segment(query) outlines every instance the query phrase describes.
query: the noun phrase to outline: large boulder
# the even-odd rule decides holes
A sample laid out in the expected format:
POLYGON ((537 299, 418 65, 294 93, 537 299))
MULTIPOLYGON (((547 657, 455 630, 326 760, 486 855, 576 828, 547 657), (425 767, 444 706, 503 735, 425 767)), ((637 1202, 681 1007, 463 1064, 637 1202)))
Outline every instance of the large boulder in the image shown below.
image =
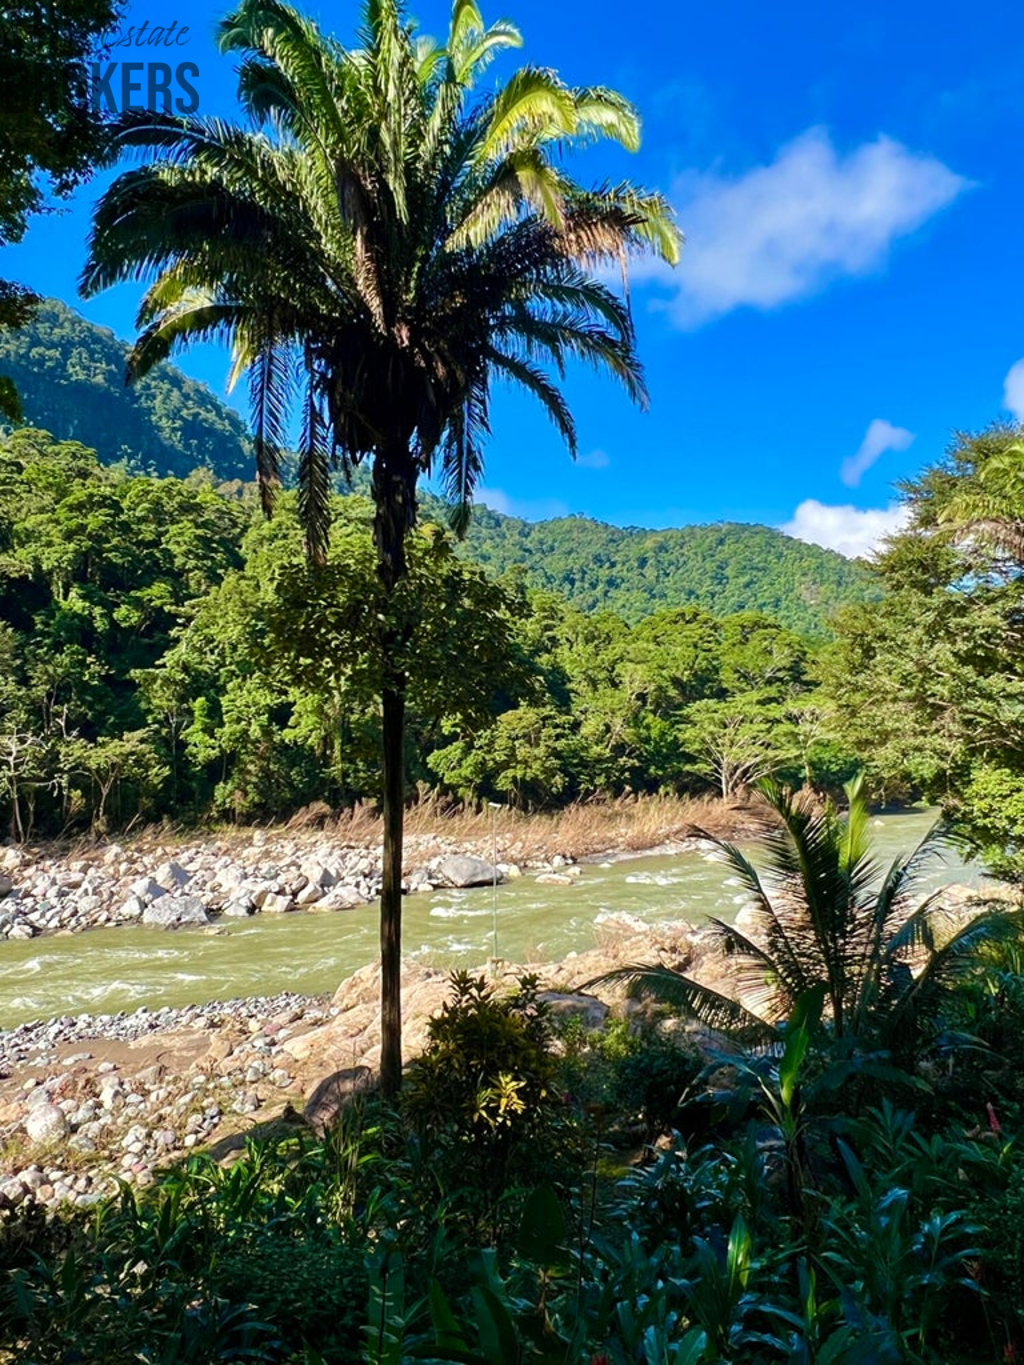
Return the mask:
POLYGON ((256 907, 251 898, 243 894, 240 894, 225 904, 221 912, 224 917, 233 918, 244 918, 253 915, 256 911, 256 907))
POLYGON ((326 1131, 337 1123, 340 1113, 353 1098, 371 1088, 373 1075, 368 1067, 360 1065, 335 1071, 318 1084, 304 1107, 303 1116, 319 1137, 323 1137, 326 1131))
POLYGON ((285 893, 270 892, 263 900, 261 908, 264 913, 275 914, 286 913, 296 910, 296 903, 291 896, 285 893))
POLYGON ((316 903, 317 910, 342 910, 351 909, 366 903, 366 898, 357 887, 347 884, 340 884, 332 887, 316 903))
POLYGON ((129 893, 143 901, 149 901, 166 895, 164 888, 153 878, 148 876, 141 876, 130 885, 129 893))
POLYGON ((444 884, 451 887, 462 888, 493 884, 494 880, 503 881, 501 873, 493 864, 481 858, 470 855, 452 855, 442 859, 438 865, 434 876, 444 884))
POLYGON ((578 1018, 586 1030, 601 1029, 609 1013, 609 1006, 595 996, 581 992, 542 991, 538 997, 539 1002, 546 1004, 553 1015, 560 1019, 578 1018))
POLYGON ((206 925, 210 923, 206 907, 197 896, 165 896, 160 897, 145 908, 142 917, 142 922, 168 928, 197 925, 206 925))

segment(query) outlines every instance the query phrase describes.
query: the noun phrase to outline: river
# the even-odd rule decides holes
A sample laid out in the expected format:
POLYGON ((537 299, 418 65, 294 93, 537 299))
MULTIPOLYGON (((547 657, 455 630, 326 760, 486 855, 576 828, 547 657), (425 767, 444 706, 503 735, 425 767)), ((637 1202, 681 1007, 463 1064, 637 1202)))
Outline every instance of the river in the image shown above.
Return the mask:
MULTIPOLYGON (((213 1000, 292 991, 314 994, 334 991, 342 979, 377 955, 377 909, 369 905, 350 911, 327 914, 297 913, 221 922, 224 932, 184 931, 172 933, 144 927, 126 927, 0 943, 0 1028, 57 1016, 199 1004, 213 1000)), ((572 951, 594 946, 600 915, 619 911, 647 921, 686 920, 697 922, 711 912, 728 919, 746 899, 727 870, 706 853, 688 852, 670 856, 647 856, 606 864, 584 864, 580 877, 567 887, 538 883, 531 874, 497 887, 418 894, 405 900, 403 936, 406 954, 440 966, 479 965, 492 954, 523 963, 559 960, 572 951)), ((884 862, 913 847, 930 826, 934 813, 913 811, 875 817, 871 827, 877 853, 884 862)), ((952 882, 976 883, 980 871, 949 852, 922 881, 922 890, 952 882)))

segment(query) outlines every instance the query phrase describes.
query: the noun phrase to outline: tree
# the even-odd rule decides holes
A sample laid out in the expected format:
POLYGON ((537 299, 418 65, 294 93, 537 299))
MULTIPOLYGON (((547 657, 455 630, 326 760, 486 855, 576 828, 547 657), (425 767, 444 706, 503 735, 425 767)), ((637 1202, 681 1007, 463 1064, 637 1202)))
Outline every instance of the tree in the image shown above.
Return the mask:
POLYGON ((734 964, 739 999, 727 997, 669 968, 636 965, 605 975, 600 982, 626 981, 659 999, 690 1012, 709 1025, 774 1040, 800 1000, 822 989, 831 1036, 838 1047, 905 1048, 916 1037, 920 1021, 932 1017, 946 989, 980 966, 980 949, 985 945, 1020 941, 1024 928, 1024 912, 1003 908, 982 913, 953 930, 944 921, 940 897, 919 898, 916 879, 942 837, 935 828, 911 854, 898 856, 884 873, 872 857, 868 832, 868 809, 860 779, 848 785, 849 814, 842 820, 831 803, 819 811, 771 782, 761 783, 759 790, 779 823, 762 834, 767 876, 763 877, 736 846, 711 837, 724 862, 751 898, 751 932, 711 917, 710 930, 734 964))
MULTIPOLYGON (((579 358, 615 376, 637 402, 645 396, 627 307, 590 272, 646 250, 674 262, 680 241, 665 200, 624 185, 582 189, 562 169, 563 153, 598 137, 638 146, 638 116, 620 96, 603 88, 569 89, 547 70, 526 66, 486 98, 474 94, 474 84, 494 55, 521 42, 506 22, 485 29, 474 0, 455 0, 447 42, 442 48, 416 34, 397 0, 366 0, 358 49, 346 49, 280 0, 245 0, 219 27, 220 49, 239 55, 239 97, 257 132, 211 120, 133 113, 120 121, 121 145, 150 150, 152 161, 119 177, 97 208, 83 287, 88 294, 144 273, 156 276, 141 306, 129 377, 137 378, 190 340, 224 338, 232 345, 235 376, 250 375, 258 475, 269 512, 292 411, 300 413, 299 509, 312 562, 323 563, 330 532, 330 470, 371 463, 378 573, 391 599, 406 573, 406 538, 416 519, 417 481, 436 468, 445 484, 456 527, 465 527, 482 462, 492 383, 507 379, 537 396, 572 451, 576 431, 565 399, 544 367, 579 358)), ((415 633, 415 621, 388 609, 381 628, 384 863, 381 907, 382 1087, 393 1094, 401 1079, 400 947, 406 678, 399 663, 415 633)))
POLYGON ((694 756, 693 771, 713 781, 726 801, 762 779, 777 772, 793 755, 792 735, 781 710, 771 697, 760 693, 750 693, 720 701, 710 699, 697 702, 688 708, 679 740, 694 756))
MULTIPOLYGON (((92 107, 85 59, 97 49, 102 35, 113 26, 122 7, 120 0, 15 0, 0 11, 0 49, 3 53, 4 98, 0 114, 0 246, 21 241, 30 215, 42 209, 44 190, 39 178, 48 178, 53 192, 64 197, 79 183, 102 152, 106 132, 101 114, 92 107)), ((37 296, 14 282, 0 280, 0 328, 18 328, 29 319, 37 296)), ((11 421, 20 420, 20 406, 14 385, 8 377, 0 376, 0 416, 11 421)))
POLYGON ((973 435, 958 433, 945 458, 902 487, 910 516, 907 528, 889 541, 875 568, 886 595, 876 608, 848 608, 837 616, 837 641, 822 657, 822 678, 839 737, 867 759, 868 777, 875 792, 887 795, 921 794, 942 805, 954 831, 1000 875, 1024 875, 1024 830, 1018 814, 1024 795, 1024 563, 1018 543, 1024 519, 1021 473, 1024 463, 1019 429, 999 424, 973 435))

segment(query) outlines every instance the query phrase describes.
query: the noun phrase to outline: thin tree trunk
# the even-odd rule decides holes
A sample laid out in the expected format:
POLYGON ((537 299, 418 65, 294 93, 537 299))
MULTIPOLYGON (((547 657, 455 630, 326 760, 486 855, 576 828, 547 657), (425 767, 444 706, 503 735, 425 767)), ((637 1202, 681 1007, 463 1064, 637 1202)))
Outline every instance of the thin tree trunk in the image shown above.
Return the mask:
POLYGON ((406 676, 399 660, 410 642, 413 622, 396 618, 395 589, 406 573, 405 540, 416 518, 416 466, 410 455, 407 439, 379 450, 373 464, 372 493, 375 506, 374 538, 378 559, 378 572, 385 589, 387 617, 382 637, 382 721, 383 867, 380 924, 381 964, 381 1091, 386 1098, 394 1098, 400 1089, 402 1076, 401 939, 402 904, 401 880, 404 832, 404 748, 406 676))
POLYGON ((385 1097, 395 1097, 401 1085, 402 1059, 401 950, 403 836, 404 832, 404 735, 405 703, 404 692, 400 686, 385 686, 382 695, 383 860, 383 877, 380 919, 381 971, 381 1088, 385 1097))

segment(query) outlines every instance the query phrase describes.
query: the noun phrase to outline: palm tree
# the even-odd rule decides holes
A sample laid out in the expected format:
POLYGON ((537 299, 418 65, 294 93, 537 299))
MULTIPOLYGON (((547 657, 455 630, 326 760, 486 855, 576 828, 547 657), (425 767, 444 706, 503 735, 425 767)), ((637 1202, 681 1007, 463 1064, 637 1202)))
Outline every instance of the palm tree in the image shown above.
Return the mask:
POLYGON ((1024 442, 1014 439, 977 462, 972 478, 955 488, 938 513, 938 523, 948 528, 956 541, 962 544, 981 542, 1009 558, 1017 565, 1024 565, 1024 442))
POLYGON ((137 111, 121 118, 119 141, 151 158, 117 179, 98 205, 82 287, 87 295, 124 280, 153 277, 141 304, 128 378, 137 378, 188 342, 225 338, 233 352, 232 378, 249 374, 259 486, 269 512, 292 417, 299 415, 299 503, 310 559, 321 564, 329 541, 331 472, 371 462, 377 565, 389 605, 378 643, 383 664, 382 727, 383 890, 381 903, 382 1087, 393 1094, 401 1077, 400 949, 405 669, 415 624, 400 595, 419 477, 438 471, 447 491, 456 530, 464 528, 481 469, 492 382, 507 379, 539 399, 571 451, 576 448, 573 418, 551 372, 578 358, 616 377, 636 402, 646 399, 628 308, 594 273, 648 251, 674 263, 681 240, 664 199, 623 184, 584 190, 562 169, 565 152, 601 137, 635 149, 640 133, 634 109, 612 90, 566 88, 551 71, 525 66, 489 95, 474 95, 474 85, 494 55, 521 42, 507 22, 485 28, 474 0, 455 0, 444 47, 418 36, 396 0, 364 0, 360 47, 345 49, 281 0, 244 0, 218 29, 221 51, 239 54, 239 97, 253 127, 137 111))
POLYGON ((860 778, 848 785, 849 812, 843 820, 831 804, 819 811, 769 780, 757 787, 778 823, 767 826, 761 838, 767 861, 763 877, 736 846, 705 834, 752 900, 750 933, 711 917, 712 934, 734 965, 738 999, 726 996, 664 966, 624 966, 588 984, 623 982, 693 1015, 712 1027, 766 1042, 779 1039, 779 1026, 790 1017, 798 1001, 822 990, 831 1038, 848 1046, 889 1046, 914 1039, 919 1021, 932 1016, 943 992, 980 966, 982 946, 1020 940, 1024 927, 1024 913, 1002 909, 982 913, 953 930, 943 914, 941 890, 922 900, 915 886, 925 864, 934 857, 945 835, 936 826, 912 853, 897 857, 884 873, 872 855, 867 831, 868 813, 860 778))

